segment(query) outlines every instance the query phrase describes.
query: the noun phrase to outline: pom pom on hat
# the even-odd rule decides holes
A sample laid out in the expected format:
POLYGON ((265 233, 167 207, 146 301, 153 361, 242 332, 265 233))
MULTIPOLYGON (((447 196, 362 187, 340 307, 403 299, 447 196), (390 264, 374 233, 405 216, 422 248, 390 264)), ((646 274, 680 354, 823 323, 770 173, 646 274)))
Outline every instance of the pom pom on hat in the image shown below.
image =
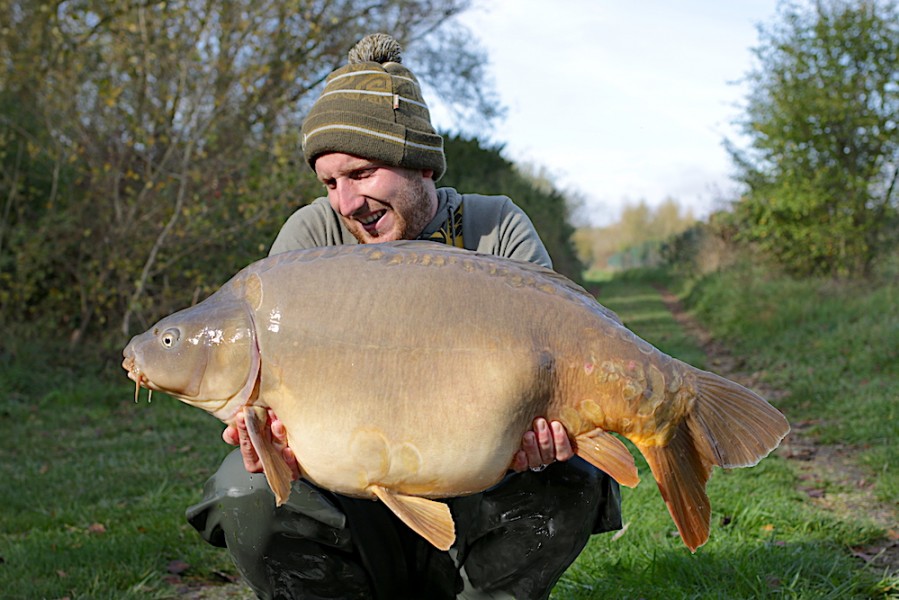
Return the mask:
POLYGON ((388 35, 381 33, 376 33, 365 37, 356 44, 348 53, 348 64, 352 64, 364 62, 376 62, 382 64, 389 62, 401 63, 401 55, 402 49, 399 43, 395 39, 388 35))
POLYGON ((413 73, 401 64, 401 47, 391 36, 380 33, 366 36, 348 52, 348 64, 328 75, 325 88, 303 123, 303 148, 306 161, 314 169, 316 157, 331 152, 341 152, 403 168, 433 171, 435 182, 445 171, 443 140, 431 124, 429 110, 422 96, 419 84, 413 73))

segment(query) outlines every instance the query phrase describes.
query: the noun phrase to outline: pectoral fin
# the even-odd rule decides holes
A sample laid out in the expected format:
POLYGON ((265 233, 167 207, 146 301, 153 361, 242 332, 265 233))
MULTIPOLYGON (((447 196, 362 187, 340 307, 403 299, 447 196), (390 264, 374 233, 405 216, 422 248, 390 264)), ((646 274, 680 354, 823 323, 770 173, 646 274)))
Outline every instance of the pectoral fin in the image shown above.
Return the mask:
POLYGON ((455 527, 449 508, 446 504, 425 498, 400 494, 378 485, 372 485, 369 489, 404 523, 440 550, 448 550, 455 540, 455 527))
POLYGON ((601 429, 595 429, 589 432, 576 437, 576 454, 606 473, 622 485, 634 487, 640 482, 633 456, 624 444, 616 437, 601 429))
POLYGON ((280 506, 286 502, 291 490, 292 474, 279 450, 274 445, 271 440, 271 434, 267 435, 264 430, 267 425, 267 412, 264 407, 247 405, 244 409, 245 420, 250 438, 263 466, 264 473, 271 489, 275 495, 276 505, 280 506))

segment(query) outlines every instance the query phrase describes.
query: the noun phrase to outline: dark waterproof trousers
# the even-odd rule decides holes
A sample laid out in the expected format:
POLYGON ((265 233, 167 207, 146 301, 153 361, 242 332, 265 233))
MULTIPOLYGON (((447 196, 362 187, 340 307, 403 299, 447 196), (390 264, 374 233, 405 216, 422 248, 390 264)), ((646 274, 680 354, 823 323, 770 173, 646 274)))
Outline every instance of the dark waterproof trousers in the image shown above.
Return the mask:
POLYGON ((547 598, 554 584, 582 550, 591 534, 621 528, 620 493, 616 482, 581 459, 550 465, 545 471, 510 474, 493 488, 475 495, 447 500, 456 523, 457 540, 449 552, 439 551, 405 526, 380 502, 336 495, 302 480, 294 482, 288 502, 277 509, 264 475, 247 473, 236 449, 204 487, 204 501, 187 509, 187 520, 213 545, 226 546, 243 577, 261 599, 381 598, 486 599, 514 598, 519 600, 547 598))

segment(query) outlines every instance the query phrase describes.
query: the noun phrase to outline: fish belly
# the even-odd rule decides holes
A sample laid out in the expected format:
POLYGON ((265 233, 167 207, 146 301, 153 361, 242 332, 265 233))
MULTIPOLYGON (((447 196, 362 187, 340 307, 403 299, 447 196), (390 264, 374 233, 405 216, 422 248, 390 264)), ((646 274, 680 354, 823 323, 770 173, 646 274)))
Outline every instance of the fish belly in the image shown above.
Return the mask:
POLYGON ((381 348, 376 349, 320 348, 315 354, 297 357, 277 374, 264 370, 263 398, 278 414, 289 434, 289 442, 307 478, 324 487, 348 495, 371 497, 371 485, 379 485, 403 493, 428 497, 458 496, 482 490, 497 482, 506 471, 531 421, 545 410, 548 397, 546 382, 541 380, 538 357, 525 353, 495 349, 485 353, 468 350, 381 348))

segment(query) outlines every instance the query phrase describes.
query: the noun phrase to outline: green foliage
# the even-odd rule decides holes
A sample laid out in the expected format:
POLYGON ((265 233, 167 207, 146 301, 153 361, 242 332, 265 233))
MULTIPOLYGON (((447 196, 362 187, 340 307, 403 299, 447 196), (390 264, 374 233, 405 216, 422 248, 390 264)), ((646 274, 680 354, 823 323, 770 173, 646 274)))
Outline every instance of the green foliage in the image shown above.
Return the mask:
MULTIPOLYGON (((319 188, 301 159, 300 121, 326 75, 345 60, 346 51, 365 34, 383 30, 421 50, 423 69, 428 57, 443 56, 449 43, 460 60, 472 62, 479 56, 477 46, 461 43, 469 33, 457 25, 449 37, 441 30, 449 18, 469 6, 467 0, 394 0, 375 4, 354 0, 259 3, 248 0, 64 2, 0 0, 0 235, 0 306, 4 323, 26 321, 48 334, 80 340, 91 331, 122 339, 160 316, 207 294, 239 268, 262 256, 288 214, 317 195, 319 188)), ((454 89, 489 118, 490 86, 479 80, 484 72, 471 69, 452 78, 454 89)))
POLYGON ((622 494, 627 530, 617 541, 611 534, 595 536, 553 591, 552 600, 598 600, 606 598, 641 598, 653 600, 712 598, 735 599, 799 598, 804 599, 850 599, 889 598, 896 582, 887 578, 883 581, 858 567, 858 563, 845 548, 846 544, 858 544, 877 536, 863 521, 843 520, 813 508, 794 491, 795 475, 783 460, 769 458, 751 470, 716 471, 707 486, 713 509, 710 540, 692 556, 681 543, 644 463, 637 462, 644 480, 635 490, 625 489, 622 494))
POLYGON ((704 222, 697 222, 679 233, 668 238, 665 242, 661 251, 664 263, 677 272, 679 276, 689 278, 700 276, 730 266, 741 256, 745 256, 753 252, 749 245, 739 242, 739 230, 736 216, 729 212, 718 212, 713 214, 704 222))
POLYGON ((801 275, 865 275, 878 251, 895 240, 899 198, 895 190, 899 169, 899 123, 895 120, 899 105, 899 13, 894 2, 829 0, 801 8, 790 3, 782 4, 778 22, 760 30, 760 45, 755 51, 759 66, 747 76, 752 89, 741 125, 752 144, 747 152, 730 147, 742 181, 748 186, 748 193, 737 205, 737 215, 746 223, 746 235, 774 257, 790 272, 801 275))
POLYGON ((502 146, 485 147, 476 139, 453 135, 445 135, 445 146, 447 172, 438 185, 452 187, 463 193, 475 193, 489 195, 506 195, 525 211, 534 224, 552 259, 555 270, 576 280, 580 279, 582 266, 575 253, 571 241, 574 230, 569 223, 570 208, 566 197, 547 180, 524 174, 501 155, 502 146))

